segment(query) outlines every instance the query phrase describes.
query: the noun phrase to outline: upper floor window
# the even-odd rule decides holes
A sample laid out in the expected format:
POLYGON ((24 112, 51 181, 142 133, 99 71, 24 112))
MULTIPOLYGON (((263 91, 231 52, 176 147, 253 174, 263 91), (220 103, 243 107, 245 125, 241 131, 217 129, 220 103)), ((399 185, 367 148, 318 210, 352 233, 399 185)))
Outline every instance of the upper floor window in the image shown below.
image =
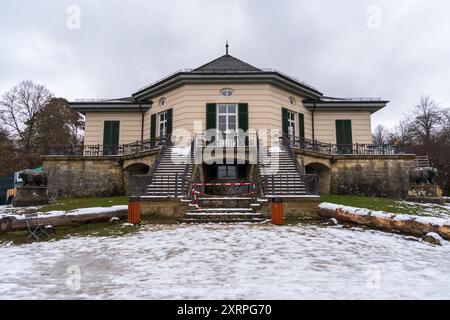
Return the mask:
POLYGON ((225 97, 229 97, 233 95, 234 93, 234 91, 232 89, 228 88, 224 88, 220 90, 220 95, 224 96, 225 97))
POLYGON ((168 130, 168 119, 167 112, 163 112, 159 114, 159 121, 160 137, 165 137, 167 134, 168 130))

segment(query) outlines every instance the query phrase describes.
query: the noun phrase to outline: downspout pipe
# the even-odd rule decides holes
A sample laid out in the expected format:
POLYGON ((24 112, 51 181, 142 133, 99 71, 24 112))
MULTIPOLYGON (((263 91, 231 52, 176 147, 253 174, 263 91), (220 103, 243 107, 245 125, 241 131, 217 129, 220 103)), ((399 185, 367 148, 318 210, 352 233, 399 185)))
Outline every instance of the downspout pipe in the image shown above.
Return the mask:
POLYGON ((312 139, 314 142, 315 138, 315 118, 314 118, 316 107, 316 101, 314 101, 314 103, 312 113, 312 139))
MULTIPOLYGON (((144 134, 145 116, 145 111, 142 106, 142 103, 139 104, 139 109, 141 113, 141 145, 143 145, 144 138, 144 134)), ((150 109, 152 107, 153 103, 154 102, 150 100, 148 104, 150 105, 150 109)))
POLYGON ((139 108, 141 113, 141 146, 143 145, 144 135, 144 123, 145 113, 143 109, 142 108, 142 104, 139 104, 139 108))

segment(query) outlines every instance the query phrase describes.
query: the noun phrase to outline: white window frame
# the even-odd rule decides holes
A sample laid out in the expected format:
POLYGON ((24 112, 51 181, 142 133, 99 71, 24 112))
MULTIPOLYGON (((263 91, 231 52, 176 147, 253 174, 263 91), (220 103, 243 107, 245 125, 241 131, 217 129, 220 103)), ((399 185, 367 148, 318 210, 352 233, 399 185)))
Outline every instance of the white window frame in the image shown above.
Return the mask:
POLYGON ((228 179, 228 180, 237 179, 239 175, 238 168, 236 165, 218 165, 217 168, 217 178, 225 180, 228 179), (223 177, 219 176, 220 167, 221 168, 225 168, 226 174, 227 175, 223 177), (234 176, 230 176, 231 168, 235 169, 234 170, 234 176))
POLYGON ((288 111, 288 135, 291 136, 295 136, 296 132, 296 113, 289 110, 288 111), (291 131, 293 132, 290 132, 291 131))
POLYGON ((167 134, 167 126, 168 122, 167 115, 167 111, 165 111, 158 114, 159 126, 159 136, 162 137, 166 136, 167 134), (163 117, 163 119, 160 118, 163 117))
POLYGON ((233 90, 230 88, 222 88, 219 92, 220 95, 224 97, 230 97, 234 95, 234 90, 233 90))
POLYGON ((234 137, 238 129, 238 103, 217 103, 216 106, 216 111, 217 115, 216 117, 218 134, 219 138, 218 140, 222 142, 223 146, 231 147, 235 146, 235 141, 234 137), (221 132, 220 127, 220 121, 219 123, 220 116, 225 116, 226 120, 225 127, 226 125, 226 130, 223 132, 221 132), (230 122, 228 118, 232 116, 236 117, 235 118, 234 131, 230 131, 229 126, 230 122), (234 106, 234 113, 229 111, 229 106, 234 106), (226 112, 220 112, 220 107, 226 107, 226 112))

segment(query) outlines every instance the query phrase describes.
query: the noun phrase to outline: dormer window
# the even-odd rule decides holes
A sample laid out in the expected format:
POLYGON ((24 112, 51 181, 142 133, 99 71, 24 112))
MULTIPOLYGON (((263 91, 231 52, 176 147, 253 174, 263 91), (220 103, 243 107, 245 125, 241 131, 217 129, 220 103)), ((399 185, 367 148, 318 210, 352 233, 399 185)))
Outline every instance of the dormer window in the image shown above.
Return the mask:
POLYGON ((233 95, 234 93, 234 91, 232 89, 228 88, 224 88, 220 90, 220 95, 225 97, 229 97, 233 95))

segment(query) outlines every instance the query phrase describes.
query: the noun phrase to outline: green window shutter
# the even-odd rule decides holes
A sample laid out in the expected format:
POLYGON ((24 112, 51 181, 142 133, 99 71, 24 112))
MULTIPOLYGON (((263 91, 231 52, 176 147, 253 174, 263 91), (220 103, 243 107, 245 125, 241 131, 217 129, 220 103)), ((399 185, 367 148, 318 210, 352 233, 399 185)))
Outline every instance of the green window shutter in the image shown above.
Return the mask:
POLYGON ((106 155, 113 155, 118 153, 119 139, 120 121, 104 121, 103 145, 103 154, 106 155))
POLYGON ((299 135, 301 139, 304 139, 305 137, 305 129, 304 118, 304 114, 300 113, 298 114, 299 120, 299 135))
POLYGON ((167 112, 167 133, 168 135, 172 134, 173 124, 173 109, 168 109, 167 112))
POLYGON ((206 130, 211 129, 215 129, 217 128, 216 121, 217 123, 216 114, 216 104, 214 103, 207 103, 206 106, 206 130))
POLYGON ((119 139, 120 121, 104 121, 104 128, 103 145, 106 146, 118 146, 119 144, 119 139))
POLYGON ((241 129, 245 132, 249 129, 249 125, 248 108, 248 104, 246 103, 239 103, 238 108, 238 115, 239 129, 241 129))
POLYGON ((352 131, 351 120, 336 120, 336 144, 344 144, 351 145, 352 143, 352 131))
POLYGON ((150 138, 153 139, 156 137, 156 129, 157 131, 156 124, 156 114, 152 114, 151 117, 151 123, 150 134, 150 138))
POLYGON ((283 134, 288 135, 288 110, 286 108, 282 108, 282 130, 283 134))

